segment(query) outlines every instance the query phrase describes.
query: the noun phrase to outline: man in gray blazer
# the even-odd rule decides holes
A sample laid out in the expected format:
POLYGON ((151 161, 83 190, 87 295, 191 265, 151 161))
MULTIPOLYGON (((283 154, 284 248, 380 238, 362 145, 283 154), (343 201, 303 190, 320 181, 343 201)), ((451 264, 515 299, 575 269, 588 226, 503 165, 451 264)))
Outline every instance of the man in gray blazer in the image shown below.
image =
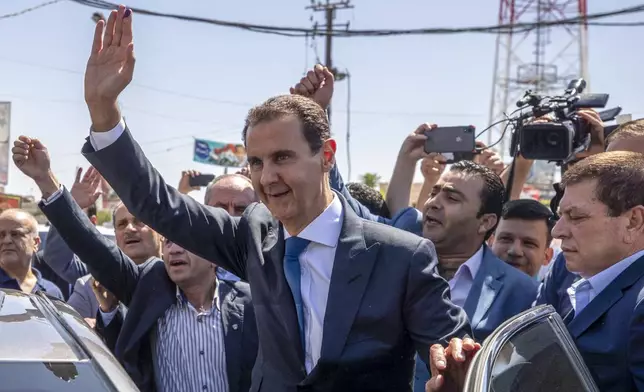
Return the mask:
MULTIPOLYGON (((335 161, 335 147, 324 110, 311 99, 291 95, 272 98, 249 112, 243 137, 245 142, 253 185, 263 203, 251 205, 241 218, 232 217, 223 209, 204 206, 167 185, 145 156, 125 125, 117 105, 118 96, 132 78, 134 65, 131 11, 121 7, 110 15, 103 38, 104 23, 98 22, 85 80, 85 96, 92 120, 92 132, 82 152, 113 188, 133 214, 171 241, 208 260, 216 260, 226 269, 251 284, 259 334, 259 353, 252 380, 252 391, 410 391, 416 350, 426 361, 432 344, 471 334, 466 315, 450 301, 448 284, 436 274, 436 254, 430 241, 398 230, 358 218, 341 196, 329 188, 328 173, 335 161)), ((43 178, 39 187, 55 192, 57 184, 43 178)))

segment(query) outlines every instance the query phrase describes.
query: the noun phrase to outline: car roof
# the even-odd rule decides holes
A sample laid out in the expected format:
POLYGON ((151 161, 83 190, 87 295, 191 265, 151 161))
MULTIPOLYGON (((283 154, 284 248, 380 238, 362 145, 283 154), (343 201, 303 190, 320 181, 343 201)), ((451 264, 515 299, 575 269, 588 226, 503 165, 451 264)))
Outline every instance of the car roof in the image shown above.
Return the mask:
POLYGON ((87 358, 82 351, 77 349, 70 344, 70 339, 66 339, 61 332, 64 331, 59 322, 52 320, 36 296, 13 290, 0 290, 0 361, 7 360, 39 360, 46 359, 50 361, 80 361, 87 358))
MULTIPOLYGON (((133 382, 100 338, 74 309, 64 302, 49 297, 43 292, 31 294, 9 289, 0 289, 0 365, 9 366, 21 363, 59 364, 63 366, 75 365, 79 372, 89 366, 104 386, 111 385, 107 390, 126 391, 138 391, 133 382)), ((96 385, 97 390, 106 390, 96 385)))

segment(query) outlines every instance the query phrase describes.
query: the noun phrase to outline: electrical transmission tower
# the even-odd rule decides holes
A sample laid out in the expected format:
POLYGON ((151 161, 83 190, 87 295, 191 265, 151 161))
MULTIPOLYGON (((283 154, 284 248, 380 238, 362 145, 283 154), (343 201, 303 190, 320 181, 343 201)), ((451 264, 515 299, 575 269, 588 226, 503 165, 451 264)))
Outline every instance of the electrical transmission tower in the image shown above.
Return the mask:
MULTIPOLYGON (((528 88, 542 95, 560 94, 570 80, 581 77, 588 81, 587 24, 587 0, 500 0, 499 15, 499 25, 510 26, 510 33, 501 33, 497 36, 492 93, 489 116, 491 124, 504 118, 504 113, 509 113, 516 109, 516 103, 528 88), (578 18, 580 24, 549 27, 541 24, 578 18), (520 24, 537 24, 534 28, 527 29, 520 24)), ((498 145, 499 152, 504 157, 509 154, 509 130, 498 145)), ((487 144, 495 143, 501 135, 504 127, 496 127, 488 133, 487 144)), ((550 167, 552 172, 549 176, 554 175, 554 168, 550 167)))

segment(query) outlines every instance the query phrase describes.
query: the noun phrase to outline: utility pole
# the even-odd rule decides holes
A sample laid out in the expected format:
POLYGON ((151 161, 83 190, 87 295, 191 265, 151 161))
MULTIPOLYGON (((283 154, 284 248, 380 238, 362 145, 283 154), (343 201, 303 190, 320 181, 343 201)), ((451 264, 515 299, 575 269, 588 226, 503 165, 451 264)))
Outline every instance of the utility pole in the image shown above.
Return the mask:
MULTIPOLYGON (((336 10, 347 9, 354 8, 350 4, 350 0, 344 0, 333 2, 326 0, 326 2, 311 0, 311 5, 306 9, 311 9, 316 12, 324 12, 326 21, 324 32, 318 33, 318 26, 317 22, 315 23, 313 37, 318 34, 321 35, 325 35, 325 66, 336 76, 336 80, 342 80, 337 78, 338 74, 337 70, 333 68, 332 47, 333 31, 334 27, 341 27, 348 29, 350 23, 335 25, 333 22, 335 18, 336 10)), ((331 108, 330 104, 327 113, 330 124, 331 121, 331 108)))

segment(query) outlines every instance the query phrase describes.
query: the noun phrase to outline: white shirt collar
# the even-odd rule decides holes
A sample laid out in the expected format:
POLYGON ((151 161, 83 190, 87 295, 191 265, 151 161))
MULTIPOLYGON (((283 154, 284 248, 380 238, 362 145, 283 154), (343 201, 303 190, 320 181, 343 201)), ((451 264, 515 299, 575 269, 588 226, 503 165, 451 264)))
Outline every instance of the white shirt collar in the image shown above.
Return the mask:
POLYGON ((454 279, 458 275, 464 273, 464 270, 468 270, 470 274, 471 280, 475 279, 481 264, 482 263, 484 248, 482 245, 477 252, 473 255, 463 264, 459 267, 455 275, 454 274, 454 279))
MULTIPOLYGON (((343 222, 343 206, 339 199, 334 192, 332 201, 321 214, 317 217, 296 236, 320 244, 330 247, 336 247, 338 242, 343 222)), ((285 228, 284 228, 285 239, 292 237, 285 228)))

